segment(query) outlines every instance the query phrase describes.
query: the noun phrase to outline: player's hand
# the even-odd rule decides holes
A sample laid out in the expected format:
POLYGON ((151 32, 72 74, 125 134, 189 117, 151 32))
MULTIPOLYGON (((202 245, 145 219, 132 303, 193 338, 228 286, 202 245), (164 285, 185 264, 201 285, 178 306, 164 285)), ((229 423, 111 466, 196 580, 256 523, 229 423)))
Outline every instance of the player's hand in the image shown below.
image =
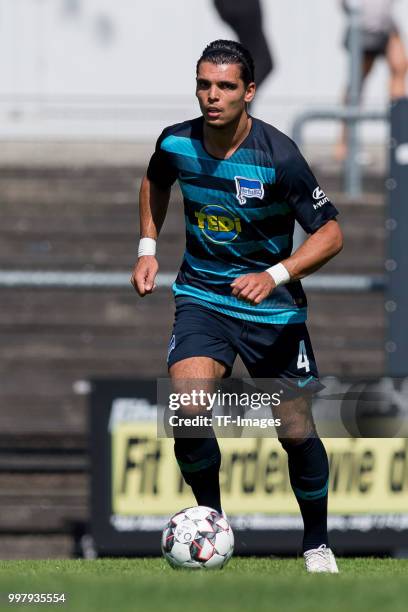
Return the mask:
POLYGON ((241 276, 236 279, 231 283, 232 291, 232 295, 238 298, 246 301, 254 305, 260 304, 264 299, 268 297, 276 286, 274 281, 270 274, 266 272, 262 272, 260 273, 252 273, 241 276))
POLYGON ((149 255, 144 255, 139 258, 134 268, 130 281, 137 293, 142 297, 151 293, 156 289, 155 278, 159 268, 158 262, 155 256, 149 255))

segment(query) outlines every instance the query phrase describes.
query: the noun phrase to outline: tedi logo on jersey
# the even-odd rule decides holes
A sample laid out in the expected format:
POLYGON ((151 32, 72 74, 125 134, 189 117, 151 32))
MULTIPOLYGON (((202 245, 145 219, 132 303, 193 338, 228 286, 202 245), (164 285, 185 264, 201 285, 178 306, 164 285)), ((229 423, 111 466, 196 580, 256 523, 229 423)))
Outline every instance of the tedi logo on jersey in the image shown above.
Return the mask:
POLYGON ((218 244, 225 244, 231 242, 236 239, 242 230, 240 218, 235 216, 223 206, 217 205, 207 205, 199 211, 195 212, 198 227, 207 239, 218 244))
POLYGON ((242 205, 246 204, 247 198, 256 198, 263 199, 264 195, 264 189, 263 185, 261 181, 256 179, 250 179, 243 177, 235 176, 235 180, 237 192, 236 196, 240 204, 242 205))
POLYGON ((316 204, 313 204, 313 209, 317 210, 327 203, 329 200, 324 191, 318 186, 314 191, 313 194, 313 198, 318 201, 317 202, 316 204))

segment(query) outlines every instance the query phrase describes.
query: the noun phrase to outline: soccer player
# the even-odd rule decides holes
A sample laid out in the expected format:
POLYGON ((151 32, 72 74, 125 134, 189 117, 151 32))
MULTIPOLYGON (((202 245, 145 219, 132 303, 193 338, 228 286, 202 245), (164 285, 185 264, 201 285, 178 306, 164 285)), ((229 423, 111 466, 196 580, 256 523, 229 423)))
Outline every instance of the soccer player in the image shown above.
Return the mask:
MULTIPOLYGON (((176 304, 175 321, 168 352, 168 367, 174 387, 188 379, 219 380, 230 374, 236 355, 240 355, 251 377, 278 379, 284 388, 284 402, 274 410, 274 417, 283 420, 277 436, 288 455, 290 480, 304 521, 303 551, 307 570, 313 572, 337 572, 337 566, 328 542, 327 525, 328 462, 325 449, 316 432, 308 398, 322 388, 305 322, 307 306, 300 279, 314 272, 342 249, 342 234, 336 219, 338 212, 323 192, 295 144, 280 131, 247 113, 247 106, 254 98, 256 88, 252 56, 242 45, 233 41, 217 40, 207 46, 197 64, 196 92, 202 116, 167 128, 161 133, 141 186, 140 197, 141 236, 138 260, 130 280, 141 297, 154 291, 157 271, 156 243, 168 206, 171 187, 177 179, 184 197, 186 229, 186 249, 180 271, 173 286, 176 304), (291 255, 295 218, 311 236, 291 255)), ((175 437, 175 454, 185 481, 191 486, 198 504, 212 507, 221 512, 219 480, 220 452, 215 436, 198 437, 175 437)))

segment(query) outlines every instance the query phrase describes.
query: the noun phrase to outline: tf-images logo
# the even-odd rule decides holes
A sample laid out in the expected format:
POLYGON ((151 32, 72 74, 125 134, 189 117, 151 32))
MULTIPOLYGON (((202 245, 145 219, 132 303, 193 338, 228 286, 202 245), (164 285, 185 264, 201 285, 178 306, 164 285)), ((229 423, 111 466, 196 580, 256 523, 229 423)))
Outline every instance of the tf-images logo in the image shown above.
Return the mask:
POLYGON ((313 198, 318 201, 313 205, 313 209, 317 210, 323 206, 328 202, 329 202, 329 198, 326 196, 324 191, 318 186, 317 186, 313 192, 313 198))

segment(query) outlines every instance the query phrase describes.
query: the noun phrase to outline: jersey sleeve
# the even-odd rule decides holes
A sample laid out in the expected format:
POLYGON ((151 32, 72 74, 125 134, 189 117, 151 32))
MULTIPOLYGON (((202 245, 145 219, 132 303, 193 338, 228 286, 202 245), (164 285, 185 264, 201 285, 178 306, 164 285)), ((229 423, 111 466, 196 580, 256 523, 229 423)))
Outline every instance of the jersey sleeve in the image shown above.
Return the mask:
POLYGON ((335 219, 339 213, 319 185, 308 164, 300 152, 295 143, 289 140, 289 144, 281 158, 275 161, 276 173, 276 184, 279 200, 287 202, 293 212, 296 219, 305 231, 310 234, 314 232, 330 220, 335 219))
POLYGON ((168 131, 164 130, 157 141, 155 151, 150 160, 147 171, 147 175, 148 179, 160 187, 164 189, 171 187, 176 180, 178 175, 178 172, 172 161, 170 153, 169 153, 162 148, 162 143, 168 135, 168 131))

